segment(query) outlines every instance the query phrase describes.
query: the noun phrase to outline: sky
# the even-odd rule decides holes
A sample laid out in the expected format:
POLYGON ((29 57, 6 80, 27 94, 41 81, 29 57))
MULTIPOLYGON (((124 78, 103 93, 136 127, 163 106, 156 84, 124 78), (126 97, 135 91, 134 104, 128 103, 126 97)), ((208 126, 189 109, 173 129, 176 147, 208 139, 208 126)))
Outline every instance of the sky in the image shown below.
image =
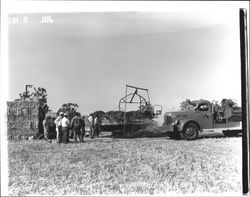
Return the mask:
POLYGON ((241 84, 239 26, 239 10, 235 8, 217 11, 210 9, 199 11, 189 11, 168 10, 164 12, 145 12, 141 11, 123 12, 88 12, 11 14, 10 17, 19 17, 19 24, 9 24, 9 93, 8 100, 13 100, 17 98, 19 93, 24 91, 26 84, 31 84, 36 87, 42 87, 46 89, 48 94, 48 104, 53 111, 57 111, 62 104, 70 102, 78 103, 80 113, 87 114, 97 110, 107 111, 112 110, 118 110, 118 100, 124 96, 126 84, 149 89, 151 104, 159 104, 163 106, 163 112, 177 110, 180 103, 187 98, 192 100, 203 99, 219 101, 224 98, 233 98, 241 105, 241 84), (51 16, 53 23, 45 24, 38 23, 43 15, 51 16), (28 23, 23 22, 24 16, 28 16, 28 23))

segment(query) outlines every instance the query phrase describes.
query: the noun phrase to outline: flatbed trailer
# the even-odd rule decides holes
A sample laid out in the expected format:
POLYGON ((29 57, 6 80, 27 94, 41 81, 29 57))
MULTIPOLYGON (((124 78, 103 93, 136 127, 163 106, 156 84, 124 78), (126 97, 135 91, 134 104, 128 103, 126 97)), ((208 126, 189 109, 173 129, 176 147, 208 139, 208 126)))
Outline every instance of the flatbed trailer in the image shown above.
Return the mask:
POLYGON ((143 129, 144 128, 153 123, 153 120, 148 120, 150 119, 145 120, 145 119, 143 120, 138 120, 128 121, 125 123, 121 122, 119 123, 115 122, 107 124, 101 124, 101 132, 111 132, 109 131, 116 132, 131 132, 143 129))

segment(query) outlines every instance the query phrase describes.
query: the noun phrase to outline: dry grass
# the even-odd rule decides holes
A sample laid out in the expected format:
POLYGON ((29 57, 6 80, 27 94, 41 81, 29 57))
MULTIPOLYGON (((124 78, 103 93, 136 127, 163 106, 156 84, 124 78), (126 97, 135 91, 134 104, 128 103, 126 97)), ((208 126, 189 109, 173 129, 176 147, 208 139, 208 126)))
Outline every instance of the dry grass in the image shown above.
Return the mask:
POLYGON ((201 139, 194 141, 179 141, 171 140, 165 137, 151 138, 115 139, 105 137, 92 140, 87 139, 85 143, 59 145, 54 142, 50 144, 44 141, 9 141, 9 193, 13 195, 80 195, 99 194, 106 195, 111 194, 115 195, 126 194, 163 194, 224 193, 226 194, 234 192, 241 194, 242 167, 241 162, 241 138, 211 138, 201 139))

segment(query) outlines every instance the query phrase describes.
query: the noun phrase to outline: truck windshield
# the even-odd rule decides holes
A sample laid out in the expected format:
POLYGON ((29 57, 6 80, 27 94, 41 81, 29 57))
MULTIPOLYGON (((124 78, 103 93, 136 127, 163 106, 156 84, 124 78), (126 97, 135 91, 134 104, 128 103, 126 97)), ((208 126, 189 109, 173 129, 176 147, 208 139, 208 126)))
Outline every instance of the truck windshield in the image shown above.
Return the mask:
POLYGON ((197 111, 208 111, 209 110, 209 106, 206 104, 199 104, 198 108, 197 106, 197 111))

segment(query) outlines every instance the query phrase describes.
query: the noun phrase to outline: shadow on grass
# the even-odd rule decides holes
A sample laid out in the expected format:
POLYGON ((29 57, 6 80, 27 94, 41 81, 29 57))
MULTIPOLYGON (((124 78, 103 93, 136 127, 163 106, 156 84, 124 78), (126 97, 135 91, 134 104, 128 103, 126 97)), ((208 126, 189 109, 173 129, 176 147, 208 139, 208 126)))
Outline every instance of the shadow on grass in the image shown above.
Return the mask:
POLYGON ((214 138, 214 139, 229 138, 239 138, 243 136, 240 134, 236 136, 231 136, 217 135, 218 136, 214 135, 216 136, 211 135, 207 136, 201 136, 196 140, 207 139, 214 138))
MULTIPOLYGON (((169 137, 166 132, 158 131, 159 132, 144 131, 129 133, 124 133, 120 131, 121 132, 114 132, 107 136, 106 134, 105 138, 110 137, 119 139, 123 139, 140 138, 166 138, 169 140, 183 140, 180 138, 175 138, 177 139, 171 138, 169 137)), ((237 138, 242 137, 241 133, 236 136, 224 136, 223 134, 221 135, 215 135, 209 134, 211 135, 203 135, 199 137, 198 138, 197 140, 207 139, 211 139, 230 138, 237 138)))
POLYGON ((157 138, 168 137, 166 132, 153 132, 145 131, 142 131, 138 132, 125 133, 121 132, 113 132, 110 136, 110 137, 115 138, 129 139, 134 138, 157 138))
MULTIPOLYGON (((184 141, 183 139, 179 138, 174 139, 169 137, 166 132, 157 130, 159 131, 137 131, 129 133, 123 133, 122 131, 110 132, 102 132, 99 137, 96 137, 92 139, 89 138, 89 135, 85 135, 84 140, 84 142, 80 142, 78 139, 76 143, 75 143, 73 139, 69 139, 71 141, 65 144, 85 144, 95 143, 96 141, 100 142, 109 143, 113 143, 115 139, 122 139, 151 138, 166 138, 166 140, 177 141, 183 140, 184 141)), ((219 135, 217 134, 208 133, 210 134, 203 134, 196 139, 197 140, 210 139, 221 139, 234 138, 238 138, 242 137, 242 134, 239 134, 236 136, 229 137, 222 134, 219 135)), ((41 140, 33 140, 36 141, 44 141, 45 144, 51 144, 51 145, 56 143, 56 139, 55 141, 54 139, 52 144, 43 139, 41 140)), ((23 140, 10 140, 8 141, 15 142, 19 142, 23 140)), ((65 143, 61 143, 59 144, 57 143, 58 146, 62 145, 65 143)))

